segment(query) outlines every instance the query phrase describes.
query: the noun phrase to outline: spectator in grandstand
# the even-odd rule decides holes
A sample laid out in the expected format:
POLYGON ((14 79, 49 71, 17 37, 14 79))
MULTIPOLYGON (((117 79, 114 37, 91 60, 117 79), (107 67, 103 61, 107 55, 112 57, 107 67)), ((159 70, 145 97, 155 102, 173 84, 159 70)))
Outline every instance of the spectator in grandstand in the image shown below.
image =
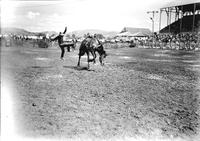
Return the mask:
POLYGON ((145 41, 143 42, 148 42, 144 44, 148 46, 152 46, 153 40, 153 38, 154 38, 154 44, 155 46, 159 46, 161 48, 166 47, 173 48, 184 49, 188 50, 195 49, 195 47, 198 47, 198 35, 195 33, 181 33, 177 34, 173 33, 163 33, 161 34, 154 34, 154 37, 151 37, 150 37, 145 41))

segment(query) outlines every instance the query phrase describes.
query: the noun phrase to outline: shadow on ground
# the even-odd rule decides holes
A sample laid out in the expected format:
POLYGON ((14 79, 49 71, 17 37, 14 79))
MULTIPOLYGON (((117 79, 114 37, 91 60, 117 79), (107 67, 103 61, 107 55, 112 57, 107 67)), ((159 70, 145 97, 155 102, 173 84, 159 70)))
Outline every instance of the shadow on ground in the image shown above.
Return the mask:
POLYGON ((91 71, 96 71, 94 70, 88 69, 88 67, 84 67, 76 66, 63 66, 64 68, 75 69, 73 70, 84 71, 82 70, 91 71))
POLYGON ((53 66, 31 66, 31 68, 53 68, 53 66))

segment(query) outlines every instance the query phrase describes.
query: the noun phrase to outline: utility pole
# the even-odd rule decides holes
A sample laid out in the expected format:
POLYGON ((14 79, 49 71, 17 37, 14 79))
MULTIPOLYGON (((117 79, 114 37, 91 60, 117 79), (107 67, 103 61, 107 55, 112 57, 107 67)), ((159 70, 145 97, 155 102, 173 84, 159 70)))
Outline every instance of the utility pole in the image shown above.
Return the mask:
MULTIPOLYGON (((149 18, 152 20, 152 41, 153 43, 151 44, 154 44, 154 17, 157 12, 158 14, 158 11, 148 11, 147 14, 148 14, 152 13, 152 17, 149 18)), ((153 45, 152 46, 153 48, 153 45)))

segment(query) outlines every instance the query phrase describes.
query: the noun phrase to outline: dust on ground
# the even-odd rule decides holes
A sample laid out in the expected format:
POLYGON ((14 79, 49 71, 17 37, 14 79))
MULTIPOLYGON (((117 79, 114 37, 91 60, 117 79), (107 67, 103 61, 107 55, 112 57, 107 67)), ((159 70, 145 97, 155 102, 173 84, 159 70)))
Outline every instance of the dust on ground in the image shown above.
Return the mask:
POLYGON ((131 140, 139 138, 150 140, 155 138, 159 140, 163 139, 198 140, 199 126, 199 118, 200 112, 199 108, 200 80, 200 52, 193 52, 175 51, 151 49, 126 48, 116 49, 107 49, 108 55, 105 61, 105 66, 101 67, 99 63, 91 64, 91 70, 84 69, 87 65, 85 56, 81 60, 81 68, 76 67, 78 59, 78 50, 71 52, 66 52, 64 61, 59 60, 60 54, 60 50, 56 48, 43 49, 39 48, 12 47, 8 48, 2 47, 1 54, 1 60, 2 82, 9 82, 13 87, 13 91, 12 96, 14 104, 14 112, 16 124, 18 129, 17 132, 22 136, 30 138, 73 139, 79 139, 83 140, 87 139, 98 140, 131 140))

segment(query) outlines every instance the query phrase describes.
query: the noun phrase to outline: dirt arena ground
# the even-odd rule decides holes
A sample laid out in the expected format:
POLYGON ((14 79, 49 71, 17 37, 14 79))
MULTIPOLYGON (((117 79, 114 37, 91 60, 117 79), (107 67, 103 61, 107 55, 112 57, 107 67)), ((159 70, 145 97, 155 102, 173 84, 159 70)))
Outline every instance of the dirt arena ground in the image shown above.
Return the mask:
MULTIPOLYGON (((1 47, 1 72, 2 86, 8 88, 12 101, 14 117, 14 121, 17 134, 25 138, 33 139, 78 140, 174 140, 195 141, 199 140, 199 131, 200 101, 199 97, 200 93, 200 52, 192 52, 131 48, 107 49, 108 55, 105 61, 105 66, 101 67, 98 61, 94 66, 91 62, 91 67, 90 72, 84 68, 87 66, 86 57, 81 58, 81 68, 76 68, 78 57, 78 51, 66 52, 64 61, 60 60, 60 49, 51 47, 47 49, 24 47, 1 47)), ((5 96, 2 92, 3 101, 5 96)))

